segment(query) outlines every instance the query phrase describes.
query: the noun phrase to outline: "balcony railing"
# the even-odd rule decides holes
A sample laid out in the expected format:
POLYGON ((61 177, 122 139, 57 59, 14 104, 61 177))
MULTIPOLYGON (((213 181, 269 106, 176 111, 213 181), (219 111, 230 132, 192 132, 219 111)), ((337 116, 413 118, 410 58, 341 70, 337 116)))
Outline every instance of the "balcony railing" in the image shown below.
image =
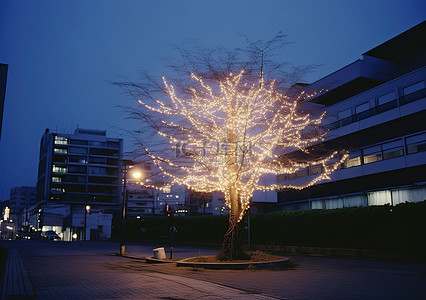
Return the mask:
POLYGON ((381 105, 379 105, 367 110, 351 116, 337 121, 327 125, 328 130, 333 130, 362 120, 379 114, 392 109, 396 108, 398 105, 398 99, 399 101, 399 106, 401 106, 415 101, 426 97, 426 89, 422 89, 407 95, 402 96, 397 99, 390 101, 381 105))

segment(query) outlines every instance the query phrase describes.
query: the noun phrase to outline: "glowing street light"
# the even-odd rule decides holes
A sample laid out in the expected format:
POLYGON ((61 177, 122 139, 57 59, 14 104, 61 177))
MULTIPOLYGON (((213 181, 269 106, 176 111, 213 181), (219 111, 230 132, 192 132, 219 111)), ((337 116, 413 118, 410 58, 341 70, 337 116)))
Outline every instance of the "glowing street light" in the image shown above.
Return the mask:
POLYGON ((142 176, 142 172, 139 170, 134 168, 135 162, 134 162, 130 160, 124 160, 122 161, 123 167, 123 187, 122 210, 122 222, 121 226, 120 247, 120 253, 119 251, 118 255, 124 256, 128 254, 125 252, 125 225, 127 205, 127 179, 129 173, 135 179, 140 179, 142 176))
POLYGON ((140 179, 142 176, 142 172, 138 170, 136 170, 131 173, 133 178, 138 179, 140 179))

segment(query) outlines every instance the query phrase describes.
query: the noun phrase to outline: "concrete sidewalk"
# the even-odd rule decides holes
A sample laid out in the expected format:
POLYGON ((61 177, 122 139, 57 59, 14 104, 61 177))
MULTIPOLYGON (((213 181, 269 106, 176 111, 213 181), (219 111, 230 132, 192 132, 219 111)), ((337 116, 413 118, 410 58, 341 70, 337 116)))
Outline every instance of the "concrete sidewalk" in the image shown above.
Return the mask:
POLYGON ((15 248, 8 247, 8 257, 6 262, 4 278, 3 280, 0 299, 36 299, 30 282, 20 256, 18 252, 15 248))
POLYGON ((157 271, 151 266, 141 260, 137 260, 115 256, 113 252, 106 254, 110 249, 101 247, 95 251, 86 244, 57 243, 46 241, 12 241, 6 244, 10 254, 6 272, 2 299, 56 299, 77 299, 81 300, 110 299, 240 299, 278 299, 270 296, 249 293, 245 290, 203 280, 181 276, 177 274, 167 274, 157 271), (24 264, 28 269, 28 277, 25 270, 24 264))
MULTIPOLYGON (((296 268, 285 270, 208 270, 185 267, 178 268, 170 264, 154 265, 145 263, 142 259, 134 259, 117 256, 118 243, 106 243, 86 242, 78 243, 35 241, 8 241, 2 244, 8 247, 15 259, 11 264, 19 265, 20 274, 8 271, 8 278, 11 278, 13 292, 13 281, 18 280, 15 289, 24 293, 11 299, 76 299, 80 300, 111 299, 287 299, 296 300, 315 299, 396 299, 426 299, 426 264, 421 264, 320 257, 292 257, 296 268), (32 282, 32 292, 25 287, 25 282, 32 282)), ((131 256, 140 258, 152 255, 153 245, 136 245, 132 244, 125 248, 131 256)), ((215 249, 183 248, 177 247, 175 254, 180 258, 215 253, 215 249)))

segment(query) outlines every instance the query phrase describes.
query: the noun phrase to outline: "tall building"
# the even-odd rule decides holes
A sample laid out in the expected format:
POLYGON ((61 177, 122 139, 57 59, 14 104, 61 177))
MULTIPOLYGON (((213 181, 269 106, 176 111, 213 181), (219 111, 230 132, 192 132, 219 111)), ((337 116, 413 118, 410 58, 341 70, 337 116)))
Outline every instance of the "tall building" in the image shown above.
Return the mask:
MULTIPOLYGON (((426 78, 426 21, 364 53, 362 58, 336 71, 305 87, 312 91, 326 90, 309 101, 325 106, 328 116, 324 123, 330 129, 322 145, 326 149, 335 148, 348 150, 351 154, 342 167, 331 175, 331 179, 301 191, 285 191, 278 193, 279 205, 282 210, 326 208, 327 209, 357 206, 380 205, 422 201, 426 199, 426 98, 425 82, 426 78)), ((306 181, 322 171, 322 166, 313 166, 301 170, 293 176, 279 175, 277 181, 282 184, 306 181)))
POLYGON ((8 65, 0 63, 0 139, 1 141, 2 122, 4 106, 5 98, 6 87, 7 75, 8 65))
POLYGON ((38 200, 47 203, 51 202, 67 204, 80 203, 88 203, 96 205, 107 205, 121 203, 121 175, 120 170, 122 154, 122 139, 108 138, 105 130, 92 130, 77 128, 73 134, 56 133, 46 130, 41 140, 39 163, 39 169, 37 186, 38 200))
POLYGON ((31 209, 30 222, 33 229, 42 232, 54 229, 64 240, 89 239, 105 239, 111 237, 111 228, 112 212, 120 210, 122 185, 122 174, 121 170, 123 141, 120 139, 107 137, 105 130, 97 130, 77 128, 73 134, 68 134, 53 132, 47 129, 42 137, 40 147, 39 166, 37 186, 37 204, 31 209))

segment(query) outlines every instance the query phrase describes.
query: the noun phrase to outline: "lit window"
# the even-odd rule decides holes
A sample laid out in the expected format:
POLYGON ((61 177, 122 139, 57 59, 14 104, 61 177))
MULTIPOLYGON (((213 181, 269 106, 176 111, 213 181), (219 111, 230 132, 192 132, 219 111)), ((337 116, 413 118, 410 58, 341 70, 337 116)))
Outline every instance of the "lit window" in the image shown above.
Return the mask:
POLYGON ((179 198, 179 195, 174 196, 177 198, 179 198))
POLYGON ((363 150, 364 155, 363 160, 364 164, 366 164, 382 160, 381 146, 375 146, 373 147, 367 148, 363 150))
POLYGON ((55 148, 54 151, 54 153, 66 154, 67 153, 67 149, 63 149, 55 148))
POLYGON ((67 168, 65 167, 53 165, 52 170, 53 172, 60 173, 65 173, 67 172, 67 168))
POLYGON ((60 145, 68 144, 68 139, 64 137, 55 136, 55 144, 62 144, 60 145))
POLYGON ((171 193, 171 188, 169 187, 163 187, 162 189, 163 193, 171 193))
POLYGON ((61 182, 62 181, 60 177, 52 177, 52 182, 61 182))

